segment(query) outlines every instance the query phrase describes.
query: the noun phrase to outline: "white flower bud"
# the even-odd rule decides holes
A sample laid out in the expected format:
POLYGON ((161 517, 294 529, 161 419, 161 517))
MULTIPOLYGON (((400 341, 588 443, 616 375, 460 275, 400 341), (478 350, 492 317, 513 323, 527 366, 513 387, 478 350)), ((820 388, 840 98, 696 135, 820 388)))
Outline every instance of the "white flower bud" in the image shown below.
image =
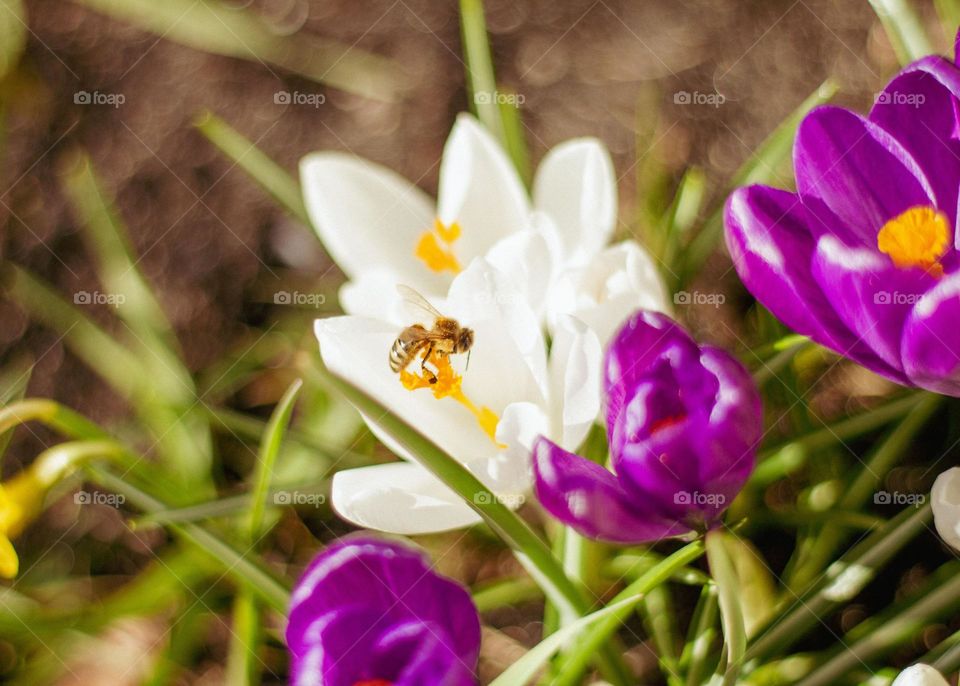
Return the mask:
POLYGON ((931 500, 935 525, 940 535, 946 543, 955 549, 960 550, 960 468, 954 467, 940 474, 935 481, 931 491, 931 500))
POLYGON ((950 686, 945 678, 934 668, 924 664, 915 664, 902 671, 894 681, 892 686, 950 686))

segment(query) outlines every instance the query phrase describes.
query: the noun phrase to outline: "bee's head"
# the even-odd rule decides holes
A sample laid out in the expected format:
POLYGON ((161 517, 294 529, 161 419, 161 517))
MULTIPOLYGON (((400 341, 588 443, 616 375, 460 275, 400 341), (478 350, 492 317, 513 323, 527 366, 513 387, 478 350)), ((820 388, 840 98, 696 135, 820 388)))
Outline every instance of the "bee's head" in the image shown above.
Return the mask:
POLYGON ((456 341, 456 352, 461 353, 469 351, 473 344, 474 340, 474 333, 472 329, 466 328, 460 329, 460 331, 456 341))

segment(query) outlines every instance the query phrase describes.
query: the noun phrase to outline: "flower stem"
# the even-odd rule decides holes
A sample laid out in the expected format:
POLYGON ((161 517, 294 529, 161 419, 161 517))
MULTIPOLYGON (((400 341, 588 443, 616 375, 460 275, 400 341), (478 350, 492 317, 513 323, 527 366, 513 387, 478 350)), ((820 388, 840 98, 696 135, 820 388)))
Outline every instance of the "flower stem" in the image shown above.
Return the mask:
POLYGON ((802 637, 826 615, 842 603, 851 600, 898 551, 918 534, 926 530, 932 517, 931 505, 927 504, 917 509, 909 508, 860 543, 827 569, 816 585, 801 596, 796 596, 790 607, 780 609, 773 623, 760 633, 757 639, 748 648, 743 661, 748 667, 773 655, 781 653, 802 637))
POLYGON ((867 411, 836 422, 763 452, 758 459, 758 466, 750 478, 748 486, 752 488, 762 487, 790 474, 803 466, 809 456, 838 442, 849 439, 879 428, 909 412, 925 397, 925 393, 913 393, 867 411))
POLYGON ((715 529, 708 532, 705 538, 706 551, 711 574, 717 584, 721 621, 726 649, 726 666, 723 677, 723 685, 735 684, 741 668, 746 648, 746 634, 743 611, 740 601, 740 582, 724 538, 728 534, 720 529, 715 529))
MULTIPOLYGON (((421 464, 464 499, 465 503, 477 512, 491 528, 513 551, 517 558, 563 615, 574 614, 579 617, 588 613, 591 606, 584 588, 570 579, 565 573, 562 566, 546 544, 519 516, 506 506, 476 477, 459 462, 449 455, 416 429, 408 425, 373 398, 346 380, 330 375, 330 381, 360 412, 371 418, 421 464)), ((616 684, 630 684, 629 672, 620 656, 607 645, 591 652, 588 657, 597 660, 606 678, 616 684)))
POLYGON ((960 603, 960 580, 956 563, 949 563, 941 568, 928 586, 928 591, 921 597, 906 604, 898 613, 882 618, 875 618, 857 627, 842 639, 843 649, 828 660, 800 682, 798 686, 826 686, 840 682, 850 671, 869 663, 898 645, 915 637, 927 622, 950 615, 960 603), (854 635, 862 638, 853 641, 854 635))
POLYGON ((694 612, 694 616, 680 661, 680 668, 686 671, 686 686, 698 686, 705 681, 704 677, 707 667, 707 660, 710 655, 712 646, 716 637, 715 623, 718 612, 718 606, 717 589, 715 584, 711 583, 703 587, 700 598, 694 612))
MULTIPOLYGON (((934 414, 943 401, 943 397, 935 394, 927 394, 910 411, 904 419, 885 439, 867 461, 860 472, 848 486, 834 507, 846 511, 856 511, 864 505, 888 472, 896 463, 910 444, 916 434, 934 414)), ((846 535, 843 527, 828 523, 816 538, 812 547, 788 581, 788 587, 792 589, 803 588, 813 580, 826 565, 846 535)))
MULTIPOLYGON (((560 665, 556 679, 552 682, 550 686, 574 686, 580 683, 581 676, 587 668, 592 655, 603 646, 631 614, 634 606, 627 606, 599 622, 587 635, 581 638, 560 665)), ((695 541, 675 552, 627 586, 611 600, 608 607, 628 598, 641 596, 669 580, 678 570, 694 561, 704 553, 704 541, 695 541)))

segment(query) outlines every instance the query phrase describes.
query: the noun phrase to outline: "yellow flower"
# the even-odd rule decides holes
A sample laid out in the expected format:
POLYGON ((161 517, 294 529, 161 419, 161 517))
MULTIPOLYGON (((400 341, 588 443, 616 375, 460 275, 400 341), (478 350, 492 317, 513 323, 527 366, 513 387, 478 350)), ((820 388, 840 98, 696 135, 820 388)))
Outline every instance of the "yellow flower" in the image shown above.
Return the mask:
POLYGON ((18 574, 19 560, 11 540, 21 533, 24 528, 41 510, 47 487, 40 478, 36 469, 32 467, 23 470, 4 484, 0 484, 0 577, 13 578, 18 574))

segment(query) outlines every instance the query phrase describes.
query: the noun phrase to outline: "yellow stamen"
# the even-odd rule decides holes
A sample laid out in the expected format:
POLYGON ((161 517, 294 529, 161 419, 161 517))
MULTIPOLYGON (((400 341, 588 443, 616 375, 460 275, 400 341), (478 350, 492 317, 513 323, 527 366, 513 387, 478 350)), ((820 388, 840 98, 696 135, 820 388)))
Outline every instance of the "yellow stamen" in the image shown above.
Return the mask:
POLYGON ((461 228, 457 222, 446 225, 437 217, 432 228, 420 235, 414 250, 415 256, 426 264, 428 268, 435 272, 449 271, 455 274, 461 272, 461 266, 453 252, 452 245, 460 236, 461 228))
POLYGON ((405 370, 400 371, 400 380, 404 387, 411 391, 423 388, 428 388, 432 391, 435 398, 440 399, 448 397, 460 403, 474 415, 480 427, 499 448, 507 448, 496 441, 496 431, 499 419, 496 413, 484 406, 479 407, 466 396, 462 389, 462 376, 456 373, 453 369, 448 356, 432 353, 426 362, 435 367, 436 371, 435 377, 430 376, 430 372, 419 374, 405 370), (435 378, 435 382, 430 382, 435 378))
POLYGON ((947 219, 944 214, 929 206, 917 206, 909 209, 884 224, 877 236, 878 249, 890 257, 895 266, 902 268, 918 267, 937 277, 943 276, 943 268, 939 261, 943 256, 948 246, 950 234, 947 219))

